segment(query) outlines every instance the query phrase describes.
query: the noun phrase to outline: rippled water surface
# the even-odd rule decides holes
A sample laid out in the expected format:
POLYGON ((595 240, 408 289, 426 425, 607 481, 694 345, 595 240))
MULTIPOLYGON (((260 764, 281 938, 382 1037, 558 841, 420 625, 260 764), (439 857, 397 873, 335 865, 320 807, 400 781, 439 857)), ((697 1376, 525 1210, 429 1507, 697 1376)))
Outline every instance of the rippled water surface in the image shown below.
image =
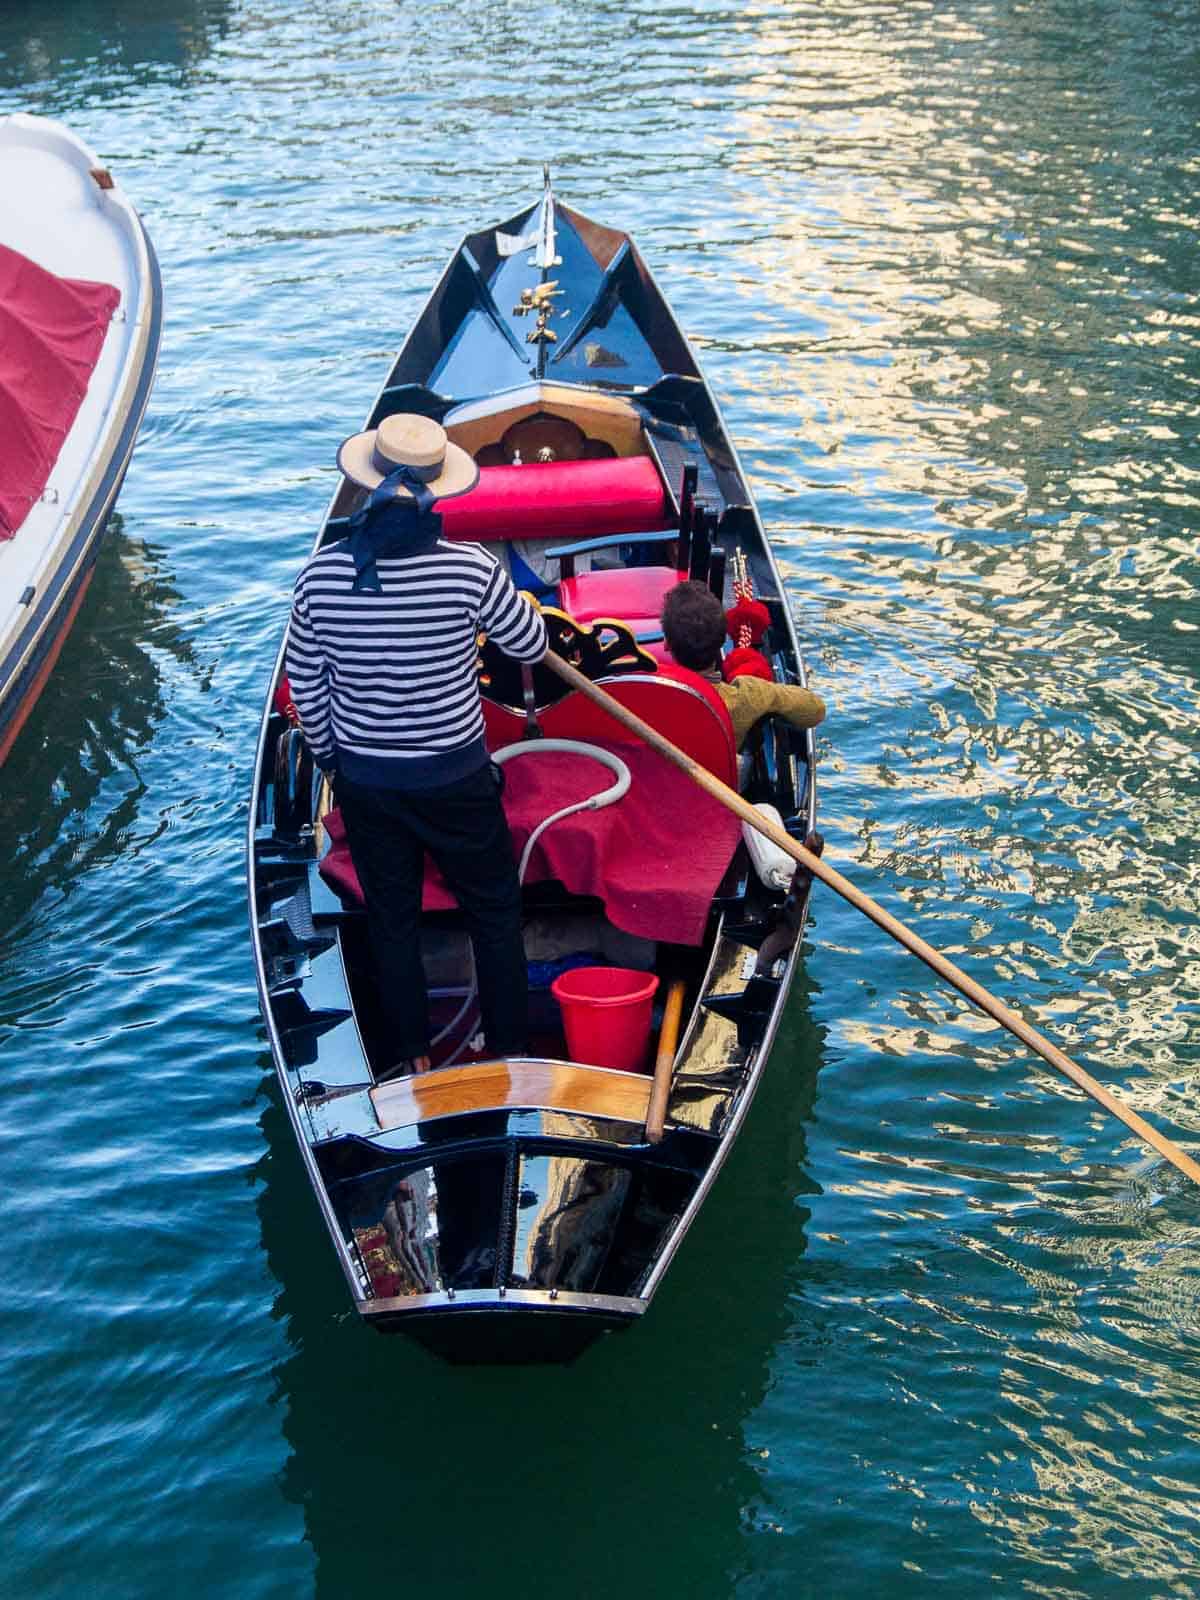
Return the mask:
POLYGON ((1200 1595, 1200 1195, 842 904, 822 894, 786 1032, 740 1145, 643 1326, 563 1371, 452 1370, 355 1324, 278 1104, 255 1008, 241 847, 258 710, 295 575, 331 488, 335 443, 360 424, 386 365, 460 235, 535 199, 546 157, 565 200, 637 236, 714 383, 773 535, 814 674, 829 700, 820 796, 831 860, 1166 1130, 1200 1148, 1200 1016, 1197 525, 1200 521, 1200 10, 1193 0, 699 4, 208 0, 12 1, 0 13, 0 107, 59 115, 89 139, 139 203, 162 261, 169 310, 158 386, 94 586, 50 687, 0 777, 0 1042, 1 1564, 12 1596, 693 1595, 697 1596, 1200 1595))

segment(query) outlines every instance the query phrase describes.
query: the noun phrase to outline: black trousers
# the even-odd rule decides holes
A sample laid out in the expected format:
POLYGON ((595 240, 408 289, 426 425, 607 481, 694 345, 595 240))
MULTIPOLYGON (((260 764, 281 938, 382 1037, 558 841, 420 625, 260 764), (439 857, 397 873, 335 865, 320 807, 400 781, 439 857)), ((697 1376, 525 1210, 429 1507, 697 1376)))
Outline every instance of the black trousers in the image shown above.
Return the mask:
POLYGON ((425 851, 432 856, 462 908, 474 951, 483 1029, 489 1051, 497 1055, 524 1054, 528 1046, 528 979, 522 938, 520 892, 512 843, 494 772, 487 764, 476 773, 438 789, 407 791, 360 785, 340 776, 335 787, 352 859, 363 892, 385 1023, 393 1061, 428 1054, 430 1037, 429 1013, 420 942, 421 899, 425 851))

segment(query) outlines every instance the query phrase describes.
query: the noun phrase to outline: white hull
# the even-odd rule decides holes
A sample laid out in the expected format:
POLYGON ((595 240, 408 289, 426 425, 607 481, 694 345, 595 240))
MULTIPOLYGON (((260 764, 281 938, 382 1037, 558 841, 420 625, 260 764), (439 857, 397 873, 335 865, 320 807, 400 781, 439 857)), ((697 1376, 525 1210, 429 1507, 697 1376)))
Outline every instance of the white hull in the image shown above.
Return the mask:
POLYGON ((0 119, 0 190, 5 196, 0 241, 59 276, 114 284, 121 297, 79 410, 60 450, 44 492, 11 539, 0 541, 0 756, 2 760, 39 691, 81 597, 95 557, 96 545, 120 485, 152 385, 161 321, 161 286, 156 260, 139 217, 118 184, 103 190, 90 173, 102 163, 82 141, 54 121, 18 113, 0 119))

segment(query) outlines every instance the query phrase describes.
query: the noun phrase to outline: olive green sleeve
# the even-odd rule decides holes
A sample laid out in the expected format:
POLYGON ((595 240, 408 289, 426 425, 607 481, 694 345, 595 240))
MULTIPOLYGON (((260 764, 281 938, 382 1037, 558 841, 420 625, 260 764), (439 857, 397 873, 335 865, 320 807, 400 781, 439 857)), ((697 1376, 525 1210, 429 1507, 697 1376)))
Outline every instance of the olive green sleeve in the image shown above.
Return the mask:
POLYGON ((731 716, 737 745, 740 749, 754 724, 767 714, 777 714, 793 726, 802 729, 814 727, 824 719, 827 711, 823 700, 811 690, 792 685, 770 682, 748 674, 734 679, 732 683, 719 685, 718 690, 731 716))

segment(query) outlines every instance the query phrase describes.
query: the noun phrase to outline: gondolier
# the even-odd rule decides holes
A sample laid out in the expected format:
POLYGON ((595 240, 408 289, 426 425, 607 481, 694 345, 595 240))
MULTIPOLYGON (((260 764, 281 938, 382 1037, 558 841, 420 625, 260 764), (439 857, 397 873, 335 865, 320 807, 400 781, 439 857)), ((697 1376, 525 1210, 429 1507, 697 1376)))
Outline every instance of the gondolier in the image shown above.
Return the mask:
POLYGON ((381 1002, 394 1064, 386 1076, 423 1071, 429 1066, 429 1016, 419 939, 425 852, 431 855, 462 907, 474 949, 484 1034, 489 1050, 500 1057, 526 1049, 527 983, 516 866, 495 772, 486 750, 476 662, 480 631, 517 662, 536 663, 547 649, 543 620, 494 559, 478 546, 444 541, 435 502, 470 492, 479 468, 429 417, 396 415, 342 443, 337 461, 345 477, 371 491, 344 538, 316 552, 295 585, 286 665, 296 708, 316 762, 332 775, 354 866, 364 897, 381 1002))

